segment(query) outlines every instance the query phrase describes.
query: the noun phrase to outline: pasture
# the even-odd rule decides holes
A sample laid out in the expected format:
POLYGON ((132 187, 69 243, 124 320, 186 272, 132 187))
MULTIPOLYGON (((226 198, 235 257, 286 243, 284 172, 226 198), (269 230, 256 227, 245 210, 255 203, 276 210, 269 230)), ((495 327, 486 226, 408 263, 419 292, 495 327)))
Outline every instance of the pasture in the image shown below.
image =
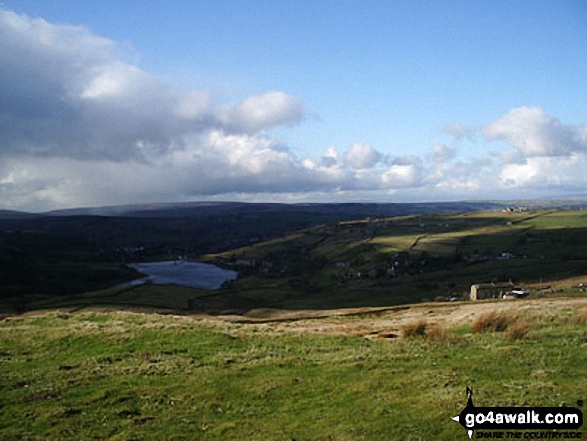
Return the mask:
POLYGON ((473 387, 477 406, 575 406, 587 397, 587 300, 561 298, 508 303, 430 304, 385 310, 329 311, 321 318, 299 315, 297 319, 253 318, 163 315, 109 310, 56 310, 4 318, 0 323, 0 439, 56 440, 61 439, 174 440, 294 440, 467 439, 464 430, 449 418, 459 413, 466 401, 465 387, 473 387), (475 322, 489 309, 525 325, 525 333, 473 332, 475 322), (443 331, 419 336, 403 336, 410 325, 419 320, 443 331))

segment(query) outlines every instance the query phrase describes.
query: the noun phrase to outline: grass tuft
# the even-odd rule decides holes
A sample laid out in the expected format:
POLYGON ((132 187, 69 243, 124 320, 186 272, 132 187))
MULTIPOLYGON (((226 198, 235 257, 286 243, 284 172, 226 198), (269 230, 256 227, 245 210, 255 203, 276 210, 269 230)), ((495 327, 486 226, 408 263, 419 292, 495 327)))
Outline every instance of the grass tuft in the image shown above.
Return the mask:
POLYGON ((587 310, 582 312, 576 315, 574 320, 576 324, 581 325, 587 325, 587 310))
POLYGON ((404 338, 417 337, 421 337, 426 335, 426 330, 429 325, 425 319, 419 319, 419 320, 405 325, 402 329, 402 334, 404 338))
POLYGON ((506 315, 500 314, 493 312, 489 312, 481 315, 474 323, 472 329, 473 333, 490 332, 502 332, 504 331, 515 322, 514 318, 506 315))
POLYGON ((506 339, 510 341, 515 341, 523 339, 527 335, 530 330, 529 324, 525 320, 520 320, 508 326, 505 335, 506 339))
POLYGON ((416 321, 405 325, 402 330, 402 334, 404 338, 424 337, 428 340, 437 342, 449 340, 449 334, 446 329, 442 325, 429 323, 424 319, 420 319, 416 321))
POLYGON ((431 326, 427 327, 426 332, 426 336, 428 340, 438 342, 442 342, 450 340, 450 335, 446 328, 438 324, 436 324, 431 326))

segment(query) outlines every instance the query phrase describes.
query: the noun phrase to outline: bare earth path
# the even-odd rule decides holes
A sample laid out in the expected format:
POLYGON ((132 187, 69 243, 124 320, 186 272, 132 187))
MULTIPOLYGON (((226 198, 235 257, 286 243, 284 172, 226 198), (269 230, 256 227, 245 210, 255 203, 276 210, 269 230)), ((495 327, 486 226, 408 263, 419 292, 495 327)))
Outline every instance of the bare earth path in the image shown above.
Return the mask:
POLYGON ((302 332, 356 335, 371 337, 386 333, 400 334, 403 326, 424 317, 430 323, 434 323, 449 327, 472 324, 476 318, 484 313, 492 311, 516 315, 538 315, 547 320, 549 316, 555 316, 563 309, 582 310, 587 309, 587 298, 574 298, 554 298, 468 302, 458 302, 447 304, 430 303, 382 308, 365 308, 318 311, 290 311, 270 310, 256 311, 263 318, 255 318, 255 311, 248 315, 253 317, 231 316, 221 316, 214 319, 240 327, 255 327, 261 330, 271 332, 302 332))
MULTIPOLYGON (((340 335, 354 335, 369 338, 393 338, 401 336, 404 325, 423 319, 430 324, 437 324, 447 328, 471 325, 482 314, 493 311, 518 316, 531 316, 545 322, 553 321, 563 316, 587 311, 587 297, 551 297, 549 298, 443 303, 425 303, 387 307, 291 311, 274 309, 252 310, 244 316, 236 315, 224 315, 214 316, 203 314, 174 315, 167 312, 159 311, 169 317, 173 317, 176 323, 196 322, 222 328, 229 332, 254 331, 278 334, 285 333, 306 333, 340 335)), ((40 316, 59 313, 90 314, 94 312, 107 312, 120 315, 122 321, 129 314, 151 314, 159 312, 151 308, 143 308, 127 307, 122 309, 115 307, 85 307, 79 308, 25 312, 24 316, 40 316)))

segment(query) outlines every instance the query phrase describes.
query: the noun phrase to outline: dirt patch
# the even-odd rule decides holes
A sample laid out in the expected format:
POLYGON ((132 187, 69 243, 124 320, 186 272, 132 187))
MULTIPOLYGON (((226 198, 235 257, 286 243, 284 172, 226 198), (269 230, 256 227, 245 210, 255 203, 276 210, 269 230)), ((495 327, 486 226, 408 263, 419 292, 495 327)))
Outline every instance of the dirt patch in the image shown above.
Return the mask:
POLYGON ((215 317, 220 321, 247 328, 254 328, 269 332, 319 333, 363 336, 367 338, 376 338, 393 340, 394 336, 401 335, 403 327, 424 317, 428 323, 450 328, 457 326, 470 325, 483 314, 491 312, 500 313, 519 314, 526 311, 539 310, 553 311, 557 309, 570 308, 582 309, 587 307, 587 298, 552 298, 548 299, 528 299, 512 301, 504 301, 458 302, 447 304, 428 303, 409 306, 382 308, 364 308, 316 311, 282 311, 272 310, 269 318, 257 318, 237 316, 215 317))

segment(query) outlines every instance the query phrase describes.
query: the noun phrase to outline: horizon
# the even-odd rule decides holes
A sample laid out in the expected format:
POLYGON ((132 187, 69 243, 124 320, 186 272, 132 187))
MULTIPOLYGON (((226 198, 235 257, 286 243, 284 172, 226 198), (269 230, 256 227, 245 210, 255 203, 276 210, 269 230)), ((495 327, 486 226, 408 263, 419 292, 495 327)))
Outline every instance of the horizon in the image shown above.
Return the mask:
POLYGON ((587 93, 587 47, 575 43, 587 39, 587 5, 582 1, 458 2, 334 2, 279 4, 259 0, 243 3, 235 1, 162 3, 106 2, 89 5, 67 0, 44 3, 31 0, 4 0, 0 9, 0 209, 36 213, 73 208, 139 204, 225 201, 259 203, 439 203, 444 201, 541 200, 584 198, 587 191, 587 119, 583 98, 587 93))
MULTIPOLYGON (((356 201, 334 202, 277 202, 273 201, 259 202, 250 202, 223 200, 200 200, 176 202, 161 202, 133 203, 116 205, 82 206, 55 209, 44 211, 27 211, 7 209, 0 207, 0 212, 12 212, 26 214, 36 214, 40 215, 72 211, 95 210, 121 209, 125 208, 130 209, 147 210, 151 205, 155 210, 178 207, 186 207, 198 205, 233 204, 258 205, 283 205, 287 206, 302 205, 402 205, 467 204, 495 204, 504 207, 510 205, 515 206, 527 204, 537 204, 544 203, 547 207, 549 204, 562 203, 574 203, 585 202, 587 205, 587 195, 582 195, 568 198, 562 197, 554 197, 542 199, 510 199, 460 200, 427 201, 407 202, 398 202, 356 201)), ((121 210, 121 213, 127 213, 127 211, 121 210)))

